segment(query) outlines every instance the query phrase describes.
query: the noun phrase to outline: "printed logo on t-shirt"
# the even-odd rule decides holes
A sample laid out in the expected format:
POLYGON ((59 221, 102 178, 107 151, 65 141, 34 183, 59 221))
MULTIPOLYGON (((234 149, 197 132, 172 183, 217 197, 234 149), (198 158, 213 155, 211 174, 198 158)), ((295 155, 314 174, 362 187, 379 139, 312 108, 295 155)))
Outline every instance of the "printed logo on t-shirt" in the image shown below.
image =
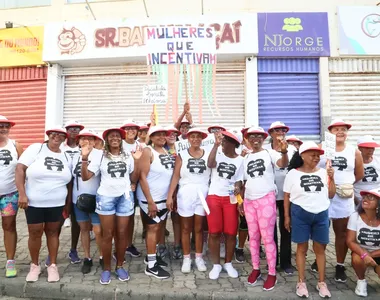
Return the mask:
POLYGON ((172 170, 174 167, 174 163, 173 159, 171 155, 160 154, 159 156, 160 162, 161 160, 161 165, 165 167, 165 169, 172 170))
POLYGON ((303 190, 306 192, 320 192, 324 186, 324 185, 320 177, 316 175, 304 175, 300 177, 300 186, 305 189, 303 190))
POLYGON ((64 152, 66 153, 72 158, 73 158, 75 154, 79 153, 79 151, 76 151, 68 150, 64 152))
POLYGON ((218 176, 226 179, 230 179, 235 175, 237 168, 235 165, 226 163, 227 162, 220 162, 217 168, 218 176))
POLYGON ((262 159, 258 159, 256 160, 250 161, 247 166, 247 173, 251 178, 263 176, 264 173, 266 169, 264 164, 264 160, 262 159))
POLYGON ((206 169, 207 169, 205 160, 201 159, 191 158, 188 161, 187 168, 191 174, 192 173, 199 174, 203 174, 206 169))
POLYGON ((112 178, 118 178, 125 177, 125 175, 127 172, 127 166, 125 162, 121 161, 112 161, 108 163, 108 167, 107 171, 109 175, 110 174, 112 178))
MULTIPOLYGON (((74 173, 76 177, 81 177, 81 169, 82 163, 80 162, 78 162, 74 170, 74 173)), ((92 163, 90 162, 92 161, 88 161, 88 164, 92 163)))
POLYGON ((59 171, 60 172, 64 169, 64 165, 61 160, 57 159, 58 158, 49 157, 45 157, 45 161, 44 165, 46 166, 47 170, 55 171, 59 171))
POLYGON ((5 149, 0 151, 0 165, 9 165, 10 163, 13 159, 10 151, 5 149))
POLYGON ((361 245, 372 246, 379 247, 380 245, 380 230, 376 229, 372 230, 368 228, 361 228, 359 231, 358 240, 361 245))
POLYGON ((344 157, 335 157, 332 161, 332 167, 334 167, 338 168, 339 171, 344 171, 342 170, 347 169, 347 159, 344 157))
POLYGON ((379 175, 377 173, 375 168, 371 167, 366 167, 364 170, 364 178, 361 180, 364 182, 376 182, 379 175))

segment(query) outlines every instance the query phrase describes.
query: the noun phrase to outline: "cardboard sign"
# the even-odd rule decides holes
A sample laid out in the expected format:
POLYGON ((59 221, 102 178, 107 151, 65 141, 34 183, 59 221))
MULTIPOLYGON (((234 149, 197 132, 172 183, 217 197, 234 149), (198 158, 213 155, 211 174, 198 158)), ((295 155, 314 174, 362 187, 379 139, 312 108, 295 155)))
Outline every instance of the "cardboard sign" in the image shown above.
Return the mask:
POLYGON ((331 132, 325 132, 325 140, 326 141, 322 142, 322 147, 325 152, 325 155, 326 159, 330 159, 330 160, 334 159, 336 150, 336 137, 335 135, 330 133, 331 132))
MULTIPOLYGON (((201 148, 208 152, 210 152, 213 147, 215 142, 215 138, 213 134, 212 134, 202 141, 201 148)), ((176 153, 179 154, 184 151, 185 151, 190 148, 190 144, 189 144, 188 140, 183 140, 175 143, 175 145, 176 153)))
POLYGON ((161 84, 163 85, 144 85, 143 90, 143 94, 142 103, 145 104, 166 104, 168 100, 168 87, 169 86, 161 84))

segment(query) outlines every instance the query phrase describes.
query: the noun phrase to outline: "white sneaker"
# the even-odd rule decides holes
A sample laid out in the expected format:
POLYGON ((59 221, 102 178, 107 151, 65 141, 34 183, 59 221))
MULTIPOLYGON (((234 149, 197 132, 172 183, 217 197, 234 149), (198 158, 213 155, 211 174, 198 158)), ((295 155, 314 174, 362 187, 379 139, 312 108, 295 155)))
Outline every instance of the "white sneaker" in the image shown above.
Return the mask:
POLYGON ((197 268, 199 272, 206 272, 207 270, 207 266, 206 268, 205 262, 202 257, 199 257, 195 259, 195 261, 197 268))
POLYGON ((219 264, 215 264, 214 263, 213 268, 209 273, 209 279, 213 280, 217 280, 218 279, 220 274, 222 270, 222 266, 219 264))
POLYGON ((206 255, 208 250, 208 243, 206 242, 203 243, 203 248, 202 255, 206 255))
POLYGON ((90 238, 91 242, 93 239, 94 241, 96 237, 95 236, 95 235, 93 231, 90 231, 90 238))
POLYGON ((367 297, 368 293, 367 292, 367 282, 364 278, 364 280, 359 280, 357 281, 357 285, 355 290, 355 294, 362 297, 367 297))
POLYGON ((66 218, 64 222, 63 227, 70 227, 71 225, 71 223, 70 218, 66 218))
POLYGON ((225 258, 226 252, 225 245, 226 244, 222 243, 220 245, 220 258, 225 258))
POLYGON ((233 267, 232 263, 226 263, 223 265, 223 269, 228 273, 229 277, 234 278, 238 278, 238 274, 237 270, 233 267))
POLYGON ((184 258, 183 261, 181 271, 183 273, 190 273, 191 271, 191 265, 192 261, 191 258, 184 258))

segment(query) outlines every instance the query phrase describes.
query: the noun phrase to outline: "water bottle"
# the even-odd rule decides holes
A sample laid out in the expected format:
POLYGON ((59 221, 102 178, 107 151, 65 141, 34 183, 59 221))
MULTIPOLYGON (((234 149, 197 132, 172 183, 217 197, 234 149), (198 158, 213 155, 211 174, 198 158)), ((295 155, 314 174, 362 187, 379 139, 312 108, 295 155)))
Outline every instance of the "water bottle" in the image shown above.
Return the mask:
POLYGON ((229 182, 228 191, 229 196, 230 198, 230 202, 231 204, 235 204, 237 203, 237 199, 235 195, 234 194, 235 186, 234 182, 229 182))

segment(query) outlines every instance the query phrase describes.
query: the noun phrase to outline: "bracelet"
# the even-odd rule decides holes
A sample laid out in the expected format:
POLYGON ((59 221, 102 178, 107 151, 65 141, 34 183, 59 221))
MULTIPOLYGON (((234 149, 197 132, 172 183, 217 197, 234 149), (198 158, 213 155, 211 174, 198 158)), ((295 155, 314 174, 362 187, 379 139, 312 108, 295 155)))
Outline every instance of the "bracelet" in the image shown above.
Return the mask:
POLYGON ((365 257, 368 256, 368 253, 366 252, 364 253, 360 256, 360 257, 363 261, 365 257))

